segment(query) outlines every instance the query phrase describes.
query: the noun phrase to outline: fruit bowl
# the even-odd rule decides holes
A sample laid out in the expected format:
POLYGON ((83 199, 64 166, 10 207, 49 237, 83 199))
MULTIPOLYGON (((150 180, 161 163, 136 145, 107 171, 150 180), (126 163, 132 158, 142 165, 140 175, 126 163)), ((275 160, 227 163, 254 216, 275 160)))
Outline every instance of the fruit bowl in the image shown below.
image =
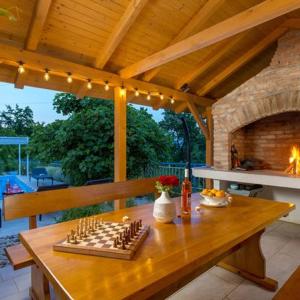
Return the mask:
POLYGON ((230 203, 231 201, 231 196, 229 193, 222 191, 214 190, 213 189, 211 193, 209 190, 205 190, 199 194, 204 198, 206 203, 208 204, 217 205, 221 205, 225 203, 230 203))

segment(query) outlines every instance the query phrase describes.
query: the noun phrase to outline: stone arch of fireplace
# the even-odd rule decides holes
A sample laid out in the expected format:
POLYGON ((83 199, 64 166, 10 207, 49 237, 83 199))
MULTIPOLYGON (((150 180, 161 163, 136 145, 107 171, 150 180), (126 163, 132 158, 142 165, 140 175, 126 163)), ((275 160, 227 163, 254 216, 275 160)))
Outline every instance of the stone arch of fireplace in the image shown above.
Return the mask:
MULTIPOLYGON (((268 117, 290 112, 300 112, 300 91, 287 91, 265 97, 257 98, 255 100, 249 96, 249 100, 237 105, 232 106, 228 109, 228 113, 217 113, 213 114, 214 122, 214 166, 216 169, 229 170, 231 167, 231 161, 230 150, 232 143, 232 135, 239 130, 251 124, 268 117)), ((218 111, 216 108, 214 112, 218 111)))

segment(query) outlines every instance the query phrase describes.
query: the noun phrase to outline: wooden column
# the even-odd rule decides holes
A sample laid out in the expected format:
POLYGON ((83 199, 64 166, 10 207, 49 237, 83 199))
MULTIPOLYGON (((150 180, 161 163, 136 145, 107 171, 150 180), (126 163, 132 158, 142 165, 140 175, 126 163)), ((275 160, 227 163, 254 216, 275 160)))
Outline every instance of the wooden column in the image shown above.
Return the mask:
MULTIPOLYGON (((122 181, 126 181, 126 169, 127 165, 126 160, 126 137, 127 129, 126 131, 127 121, 126 115, 127 113, 126 90, 120 87, 116 87, 114 90, 114 182, 122 181)), ((125 207, 126 201, 125 199, 116 199, 114 203, 115 210, 117 210, 125 207)))
MULTIPOLYGON (((207 107, 206 110, 207 127, 208 131, 208 135, 206 139, 206 165, 208 166, 212 166, 213 164, 213 122, 211 110, 211 107, 207 107)), ((206 179, 206 188, 212 188, 213 186, 213 180, 209 179, 206 179)))

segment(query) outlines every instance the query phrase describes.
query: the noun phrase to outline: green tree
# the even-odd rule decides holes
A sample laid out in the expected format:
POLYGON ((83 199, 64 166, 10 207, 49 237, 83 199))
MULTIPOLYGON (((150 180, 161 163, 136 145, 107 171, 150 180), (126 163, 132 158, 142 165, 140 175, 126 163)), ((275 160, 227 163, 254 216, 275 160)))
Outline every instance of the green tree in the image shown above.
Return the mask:
POLYGON ((30 107, 26 106, 25 108, 21 108, 17 104, 14 109, 11 105, 6 105, 6 110, 1 111, 0 114, 0 128, 4 128, 8 129, 13 130, 16 135, 26 136, 30 136, 32 132, 33 128, 35 124, 33 118, 33 112, 30 107))
MULTIPOLYGON (((69 116, 67 120, 57 121, 51 124, 37 126, 34 131, 31 139, 30 146, 32 154, 42 161, 49 162, 56 160, 61 160, 64 173, 71 178, 73 184, 78 185, 82 184, 89 179, 109 177, 113 177, 114 129, 114 124, 113 101, 101 100, 87 97, 81 101, 77 100, 75 96, 68 94, 60 93, 55 96, 54 102, 54 106, 57 112, 69 116)), ((128 119, 127 132, 128 177, 131 178, 141 175, 143 170, 151 165, 159 163, 159 161, 169 158, 171 141, 169 136, 158 125, 147 112, 144 108, 139 110, 128 104, 127 121, 128 119)))
POLYGON ((182 124, 180 117, 184 117, 187 123, 189 130, 190 134, 191 150, 191 158, 192 162, 205 162, 205 138, 198 126, 193 117, 190 113, 185 113, 177 114, 174 112, 166 109, 163 113, 163 120, 158 124, 171 135, 173 143, 172 145, 173 161, 178 162, 183 162, 186 160, 185 151, 185 146, 184 132, 182 124))

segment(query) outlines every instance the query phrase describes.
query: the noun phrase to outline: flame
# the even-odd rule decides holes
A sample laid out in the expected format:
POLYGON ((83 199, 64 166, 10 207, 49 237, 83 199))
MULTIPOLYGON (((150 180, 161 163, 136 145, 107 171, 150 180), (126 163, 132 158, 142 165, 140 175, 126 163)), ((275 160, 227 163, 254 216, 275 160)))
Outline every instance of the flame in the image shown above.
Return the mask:
POLYGON ((291 156, 289 158, 289 163, 292 164, 293 164, 293 166, 290 173, 297 175, 300 175, 300 148, 297 146, 293 146, 291 150, 291 156))

